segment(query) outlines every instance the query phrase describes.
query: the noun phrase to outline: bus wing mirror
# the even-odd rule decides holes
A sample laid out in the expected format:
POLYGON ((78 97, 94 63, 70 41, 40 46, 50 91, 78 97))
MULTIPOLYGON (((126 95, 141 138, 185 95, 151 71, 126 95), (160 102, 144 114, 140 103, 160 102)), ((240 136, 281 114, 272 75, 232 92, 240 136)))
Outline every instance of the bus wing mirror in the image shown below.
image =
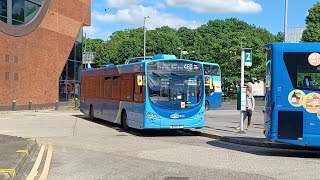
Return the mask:
POLYGON ((143 79, 142 75, 137 75, 137 82, 138 86, 142 86, 143 84, 143 79))

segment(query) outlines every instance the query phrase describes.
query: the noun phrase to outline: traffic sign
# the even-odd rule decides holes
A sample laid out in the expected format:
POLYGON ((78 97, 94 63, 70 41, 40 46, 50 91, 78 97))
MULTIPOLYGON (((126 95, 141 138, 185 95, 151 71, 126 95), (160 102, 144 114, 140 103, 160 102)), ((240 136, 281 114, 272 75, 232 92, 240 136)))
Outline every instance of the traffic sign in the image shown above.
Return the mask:
POLYGON ((242 51, 241 56, 242 54, 242 60, 244 61, 244 65, 247 66, 252 66, 252 48, 243 48, 242 51))

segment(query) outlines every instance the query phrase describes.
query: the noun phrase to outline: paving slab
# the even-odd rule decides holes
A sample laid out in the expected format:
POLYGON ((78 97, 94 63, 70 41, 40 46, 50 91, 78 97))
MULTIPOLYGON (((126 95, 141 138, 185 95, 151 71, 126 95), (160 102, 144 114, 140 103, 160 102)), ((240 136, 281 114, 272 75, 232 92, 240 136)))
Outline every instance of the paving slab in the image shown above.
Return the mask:
POLYGON ((1 135, 0 133, 0 179, 15 179, 16 175, 19 171, 21 167, 24 163, 28 157, 30 153, 34 148, 37 144, 35 140, 24 138, 13 136, 1 135))
MULTIPOLYGON (((254 146, 260 147, 275 148, 284 149, 307 150, 314 150, 319 151, 320 148, 298 146, 280 143, 273 142, 266 139, 263 133, 264 127, 264 115, 262 111, 263 106, 257 106, 253 114, 250 128, 247 131, 246 129, 244 134, 240 133, 236 128, 240 122, 240 111, 236 111, 236 105, 227 103, 224 103, 220 109, 206 111, 206 120, 205 127, 200 130, 202 136, 218 139, 222 141, 236 144, 254 146)), ((247 124, 247 120, 245 120, 244 125, 244 129, 246 128, 247 124)))

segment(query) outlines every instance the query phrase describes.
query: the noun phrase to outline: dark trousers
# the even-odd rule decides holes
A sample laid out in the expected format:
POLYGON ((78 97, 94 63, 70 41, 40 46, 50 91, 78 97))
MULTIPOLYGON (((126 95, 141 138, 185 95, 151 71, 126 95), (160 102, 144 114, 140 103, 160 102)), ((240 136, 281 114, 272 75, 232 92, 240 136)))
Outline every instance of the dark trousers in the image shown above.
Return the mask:
POLYGON ((243 123, 248 116, 248 122, 247 126, 250 126, 252 114, 252 110, 247 110, 244 112, 244 116, 243 123))

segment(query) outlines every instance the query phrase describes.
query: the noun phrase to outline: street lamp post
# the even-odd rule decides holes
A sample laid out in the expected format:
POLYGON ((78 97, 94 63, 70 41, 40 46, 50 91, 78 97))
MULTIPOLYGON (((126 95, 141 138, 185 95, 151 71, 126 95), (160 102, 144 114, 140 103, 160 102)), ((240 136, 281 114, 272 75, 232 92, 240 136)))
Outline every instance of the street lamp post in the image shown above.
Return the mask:
POLYGON ((287 35, 287 20, 288 6, 288 2, 289 1, 285 0, 285 8, 284 23, 284 42, 288 41, 287 40, 287 37, 286 39, 287 35))
POLYGON ((242 50, 243 43, 242 39, 246 39, 246 37, 242 37, 240 38, 241 40, 241 48, 242 50))
POLYGON ((178 50, 180 50, 180 59, 182 59, 182 48, 179 47, 178 50))
POLYGON ((145 25, 147 17, 148 18, 150 18, 150 16, 145 16, 144 19, 144 29, 143 27, 144 31, 144 59, 145 61, 146 51, 146 30, 145 25))

